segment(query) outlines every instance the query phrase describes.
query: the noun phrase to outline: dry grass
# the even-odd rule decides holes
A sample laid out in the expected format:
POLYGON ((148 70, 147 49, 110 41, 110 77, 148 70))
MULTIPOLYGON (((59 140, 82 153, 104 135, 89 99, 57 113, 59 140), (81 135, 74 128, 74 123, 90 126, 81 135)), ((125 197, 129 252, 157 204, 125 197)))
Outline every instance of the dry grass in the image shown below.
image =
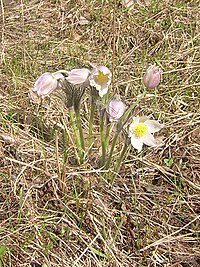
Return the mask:
MULTIPOLYGON (((33 266, 38 267, 75 266, 80 267, 111 266, 181 266, 200 266, 200 171, 199 52, 199 0, 183 1, 135 1, 129 11, 118 1, 21 0, 10 5, 1 0, 1 24, 2 30, 0 78, 0 121, 0 266, 9 267, 33 266), (83 166, 77 167, 74 157, 73 143, 63 140, 63 122, 73 136, 68 120, 68 116, 61 101, 55 94, 49 99, 45 99, 42 106, 31 98, 30 91, 35 80, 42 72, 83 66, 89 67, 90 63, 105 64, 114 70, 114 85, 111 92, 120 94, 127 104, 134 102, 142 91, 141 78, 148 65, 154 61, 164 69, 163 81, 156 92, 149 92, 133 113, 141 115, 151 115, 166 124, 160 135, 161 145, 156 149, 146 148, 141 154, 137 154, 132 149, 123 163, 121 170, 112 185, 98 168, 99 152, 98 142, 95 142, 95 153, 83 166), (84 16, 90 23, 81 26, 80 16, 84 16), (63 163, 66 152, 68 155, 66 167, 63 163)), ((87 111, 89 107, 85 98, 82 108, 84 126, 87 131, 87 111)), ((94 135, 98 140, 98 125, 94 125, 94 135)), ((113 158, 118 156, 118 149, 113 158)))

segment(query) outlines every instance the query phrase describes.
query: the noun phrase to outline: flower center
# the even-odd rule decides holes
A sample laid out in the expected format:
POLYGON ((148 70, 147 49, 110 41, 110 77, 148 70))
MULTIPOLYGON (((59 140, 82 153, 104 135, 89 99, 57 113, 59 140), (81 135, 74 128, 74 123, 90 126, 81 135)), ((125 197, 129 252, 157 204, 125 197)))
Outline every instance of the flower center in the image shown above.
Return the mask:
POLYGON ((137 138, 143 137, 144 136, 148 133, 148 129, 147 125, 146 125, 143 123, 138 123, 134 129, 133 128, 133 132, 137 138))
POLYGON ((98 82, 102 84, 106 82, 107 82, 108 78, 108 74, 104 74, 102 71, 98 71, 98 75, 96 77, 98 82))

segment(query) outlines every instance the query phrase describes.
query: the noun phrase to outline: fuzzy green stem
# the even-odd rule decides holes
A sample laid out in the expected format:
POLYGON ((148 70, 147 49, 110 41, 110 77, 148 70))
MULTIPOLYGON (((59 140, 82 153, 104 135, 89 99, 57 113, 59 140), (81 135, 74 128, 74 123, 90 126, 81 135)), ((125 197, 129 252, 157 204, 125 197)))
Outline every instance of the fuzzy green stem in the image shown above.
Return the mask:
POLYGON ((92 140, 92 132, 94 117, 95 110, 96 106, 93 104, 92 103, 90 112, 89 125, 89 130, 88 143, 89 153, 91 152, 92 140))
POLYGON ((105 141, 105 145, 107 148, 109 140, 109 139, 111 128, 111 123, 109 123, 106 128, 106 132, 105 141))
POLYGON ((144 92, 137 100, 124 114, 121 118, 117 125, 117 130, 112 142, 112 144, 109 155, 107 162, 105 166, 105 169, 107 169, 111 166, 110 165, 113 155, 114 150, 117 140, 118 137, 125 124, 128 120, 132 111, 146 94, 146 91, 144 91, 144 92))
POLYGON ((84 151, 85 147, 84 142, 84 138, 82 126, 80 114, 80 111, 77 111, 75 112, 76 116, 77 125, 79 132, 80 136, 80 140, 83 151, 84 151))
POLYGON ((110 165, 113 155, 113 153, 117 140, 118 136, 120 132, 117 131, 113 139, 112 144, 109 155, 108 159, 105 166, 105 169, 108 169, 110 165))
POLYGON ((81 148, 82 160, 83 160, 85 148, 84 141, 84 137, 83 132, 81 119, 80 115, 80 111, 78 110, 79 111, 75 111, 76 116, 77 128, 78 126, 80 140, 81 148))
POLYGON ((69 114, 72 127, 73 131, 74 131, 75 135, 76 142, 79 156, 79 163, 82 164, 83 162, 83 153, 82 149, 81 142, 78 130, 75 122, 74 115, 74 111, 70 110, 69 109, 69 114))
POLYGON ((102 115, 100 115, 100 131, 101 139, 102 153, 101 162, 101 166, 104 166, 105 165, 106 149, 106 142, 104 132, 104 116, 102 115))
POLYGON ((126 140, 125 142, 119 158, 118 159, 116 163, 116 165, 114 169, 115 174, 117 174, 119 172, 121 165, 122 162, 129 146, 128 145, 126 140))

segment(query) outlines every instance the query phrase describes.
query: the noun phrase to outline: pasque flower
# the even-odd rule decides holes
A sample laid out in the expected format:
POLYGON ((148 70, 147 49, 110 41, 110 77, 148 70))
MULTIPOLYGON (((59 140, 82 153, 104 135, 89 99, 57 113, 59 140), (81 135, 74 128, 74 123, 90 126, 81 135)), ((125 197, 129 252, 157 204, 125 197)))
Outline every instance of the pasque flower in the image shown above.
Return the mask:
POLYGON ((114 99, 110 101, 107 106, 106 111, 108 115, 109 119, 110 122, 117 121, 120 119, 126 109, 126 105, 120 100, 114 99))
POLYGON ((159 67, 154 64, 149 67, 144 75, 143 80, 144 85, 148 88, 151 89, 153 89, 158 86, 159 82, 160 83, 162 71, 159 67))
POLYGON ((79 86, 81 87, 85 87, 89 86, 89 82, 88 77, 89 79, 90 71, 86 68, 82 68, 78 69, 72 69, 72 70, 68 72, 68 76, 66 78, 67 81, 72 84, 79 87, 79 86))
POLYGON ((96 66, 98 67, 94 68, 90 76, 89 77, 90 85, 94 87, 95 87, 98 92, 100 97, 102 97, 108 92, 108 88, 111 83, 112 74, 110 70, 107 67, 103 66, 96 66))
POLYGON ((151 120, 146 117, 141 117, 137 116, 139 117, 134 117, 132 118, 132 122, 129 127, 129 137, 131 138, 131 142, 132 146, 140 152, 142 150, 143 144, 154 147, 155 146, 157 145, 156 141, 153 135, 154 133, 160 131, 158 130, 162 129, 163 125, 159 123, 159 122, 155 120, 151 120))
POLYGON ((34 85, 33 90, 35 92, 40 96, 44 97, 48 95, 57 89, 60 88, 60 84, 59 81, 60 79, 64 79, 64 77, 61 73, 57 72, 53 73, 45 72, 47 73, 43 73, 36 81, 34 85))

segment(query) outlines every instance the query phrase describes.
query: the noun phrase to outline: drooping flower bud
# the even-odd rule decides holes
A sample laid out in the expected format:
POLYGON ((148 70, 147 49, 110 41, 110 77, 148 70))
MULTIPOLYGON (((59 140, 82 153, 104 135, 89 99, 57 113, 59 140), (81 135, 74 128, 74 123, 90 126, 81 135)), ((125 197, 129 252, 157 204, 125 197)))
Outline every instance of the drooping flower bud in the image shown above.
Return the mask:
POLYGON ((54 91, 59 88, 59 80, 64 78, 64 77, 61 73, 57 72, 53 73, 45 72, 47 73, 43 73, 36 81, 33 88, 33 92, 37 93, 38 96, 44 97, 48 95, 54 91))
POLYGON ((108 105, 106 109, 107 115, 108 113, 109 120, 110 122, 117 121, 119 120, 124 113, 125 109, 126 111, 126 105, 120 100, 115 99, 111 100, 108 104, 108 105))
POLYGON ((146 87, 150 89, 153 89, 159 85, 161 78, 162 71, 159 67, 154 64, 149 67, 144 75, 143 80, 143 82, 146 87))
POLYGON ((70 83, 78 87, 85 87, 89 86, 89 82, 88 78, 90 74, 90 71, 86 68, 82 68, 78 69, 72 69, 72 70, 68 72, 68 77, 66 77, 66 80, 70 83))
POLYGON ((94 87, 95 87, 98 92, 100 97, 102 97, 108 92, 108 88, 111 83, 112 74, 110 70, 107 67, 103 66, 96 66, 98 67, 94 68, 90 76, 89 77, 90 85, 94 87))

